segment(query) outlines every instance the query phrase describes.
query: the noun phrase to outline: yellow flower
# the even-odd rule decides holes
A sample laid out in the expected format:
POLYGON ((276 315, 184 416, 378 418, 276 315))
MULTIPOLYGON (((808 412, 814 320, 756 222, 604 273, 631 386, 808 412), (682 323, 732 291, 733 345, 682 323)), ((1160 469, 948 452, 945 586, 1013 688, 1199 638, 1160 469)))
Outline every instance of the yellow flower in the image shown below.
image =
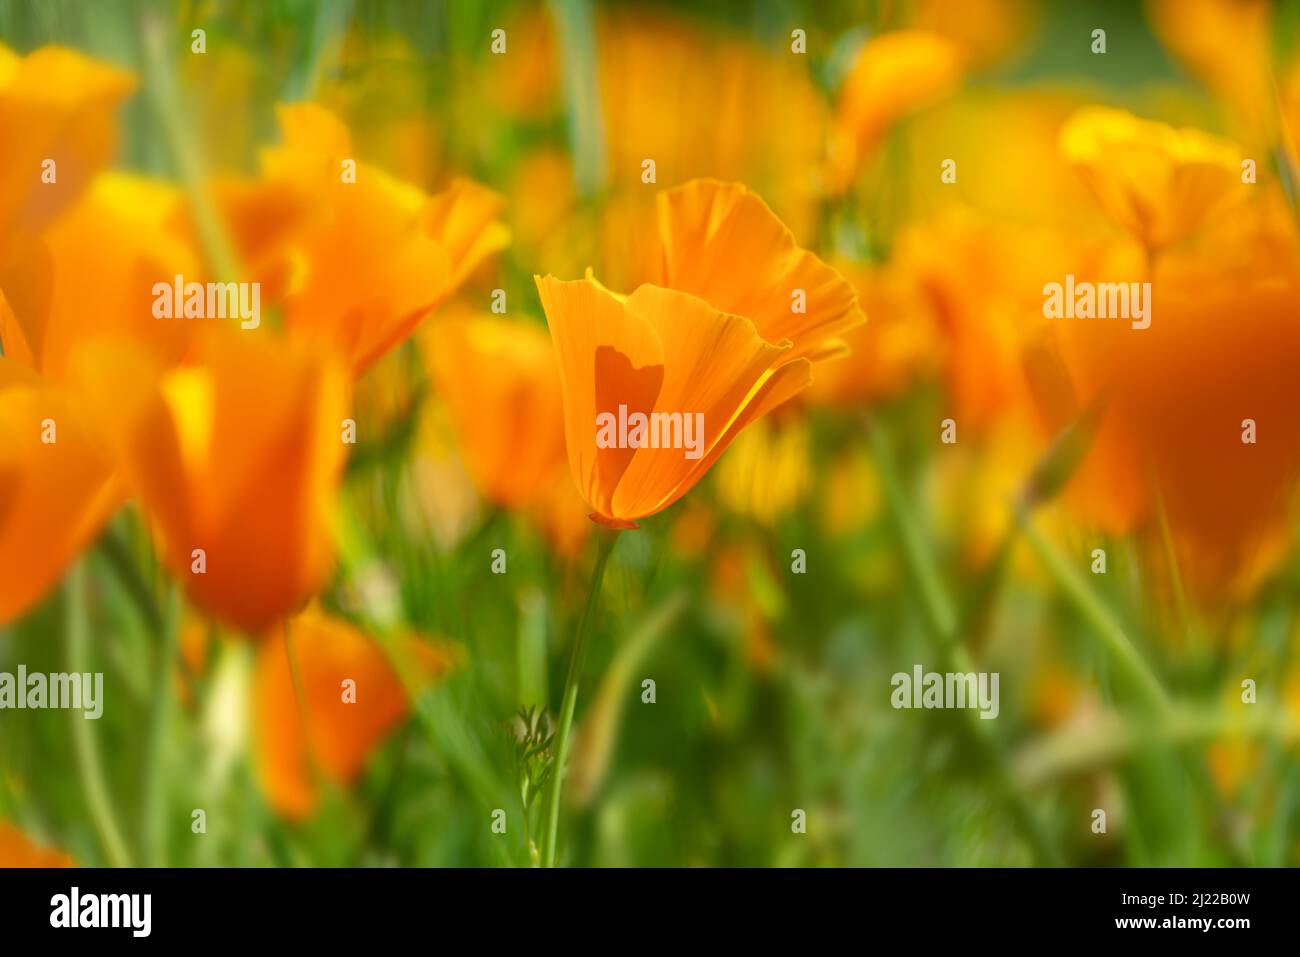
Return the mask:
POLYGON ((200 261, 184 227, 185 209, 180 191, 165 183, 112 172, 96 179, 86 194, 40 236, 21 237, 14 245, 9 263, 0 273, 0 282, 14 313, 15 325, 0 332, 5 355, 26 363, 56 384, 66 383, 68 357, 76 342, 91 337, 124 337, 170 363, 179 359, 187 346, 193 325, 155 319, 152 310, 152 286, 159 280, 170 282, 174 275, 196 276, 200 261))
POLYGON ((1060 142, 1063 156, 1076 167, 1106 213, 1151 252, 1160 251, 1190 235, 1241 189, 1241 152, 1234 144, 1194 129, 1176 129, 1165 124, 1139 118, 1123 110, 1092 106, 1080 109, 1061 127, 1060 142))
POLYGON ((61 47, 43 47, 21 58, 0 44, 0 142, 3 146, 3 159, 0 163, 0 260, 8 240, 18 232, 38 230, 48 224, 83 191, 93 176, 111 160, 117 146, 116 109, 135 86, 131 74, 61 47), (45 160, 54 161, 52 182, 43 181, 45 160))
POLYGON ((1199 78, 1226 104, 1225 116, 1248 142, 1263 148, 1271 145, 1274 126, 1274 107, 1270 73, 1274 27, 1272 23, 1273 4, 1266 0, 1146 0, 1146 12, 1155 34, 1183 65, 1199 78))

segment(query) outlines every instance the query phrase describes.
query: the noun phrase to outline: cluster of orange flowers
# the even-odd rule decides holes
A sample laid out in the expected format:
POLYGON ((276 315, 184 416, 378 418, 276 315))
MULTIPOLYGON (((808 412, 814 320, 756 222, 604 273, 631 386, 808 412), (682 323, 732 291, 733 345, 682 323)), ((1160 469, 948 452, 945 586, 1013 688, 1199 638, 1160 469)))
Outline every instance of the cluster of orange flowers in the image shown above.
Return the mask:
MULTIPOLYGON (((863 44, 831 109, 792 62, 666 19, 603 17, 598 33, 610 189, 596 214, 580 214, 570 159, 544 149, 523 161, 514 219, 550 327, 460 307, 421 327, 509 238, 503 196, 463 179, 435 195, 363 162, 351 181, 339 169, 356 155, 346 123, 318 104, 280 106, 281 144, 262 149, 259 175, 180 187, 108 169, 116 141, 115 111, 135 87, 131 75, 58 47, 0 60, 0 624, 33 607, 129 498, 144 510, 166 564, 198 610, 247 634, 263 636, 288 619, 307 682, 337 696, 338 676, 374 675, 373 711, 348 724, 308 692, 306 729, 295 719, 289 662, 278 641, 260 644, 256 698, 269 737, 260 762, 274 805, 292 815, 313 808, 312 766, 345 781, 407 704, 387 658, 355 628, 308 606, 335 566, 336 517, 354 380, 413 333, 479 494, 506 509, 531 512, 561 550, 575 551, 592 520, 625 529, 683 497, 748 426, 795 399, 845 409, 890 399, 926 380, 939 384, 962 439, 996 475, 959 473, 962 533, 978 561, 1007 520, 1004 507, 1052 438, 1091 409, 1100 416, 1090 451, 1065 493, 1081 519, 1116 535, 1169 522, 1187 573, 1206 590, 1248 586, 1287 541, 1285 520, 1300 454, 1294 374, 1300 366, 1300 248, 1280 172, 1296 163, 1285 120, 1300 117, 1300 68, 1282 89, 1279 118, 1254 109, 1266 51, 1252 4, 1151 3, 1159 33, 1241 121, 1237 142, 1099 107, 1076 93, 961 91, 966 78, 1014 48, 1020 3, 987 1, 999 16, 943 17, 921 2, 914 23, 863 44), (258 281, 272 320, 254 333, 217 323, 154 320, 149 289, 173 277, 258 281), (1041 288, 1069 273, 1083 280, 1144 279, 1155 287, 1152 327, 1044 321, 1041 288), (704 454, 697 460, 655 449, 597 447, 596 414, 622 405, 634 412, 704 412, 704 454), (875 258, 842 250, 828 265, 804 247, 834 230, 830 209, 864 207, 875 258), (886 147, 905 119, 909 166, 899 176, 886 147), (644 156, 653 156, 670 189, 647 188, 639 179, 644 156), (1214 32, 1241 40, 1228 60, 1204 52, 1214 32), (721 70, 724 108, 694 112, 721 70), (988 142, 1011 131, 1012 148, 989 160, 988 142), (1240 422, 1254 420, 1259 442, 1243 445, 1240 422), (42 181, 45 160, 56 161, 57 180, 42 181)), ((532 116, 547 107, 530 93, 558 86, 554 38, 539 19, 517 33, 536 41, 484 94, 532 116)), ((451 664, 417 640, 423 676, 451 664)))

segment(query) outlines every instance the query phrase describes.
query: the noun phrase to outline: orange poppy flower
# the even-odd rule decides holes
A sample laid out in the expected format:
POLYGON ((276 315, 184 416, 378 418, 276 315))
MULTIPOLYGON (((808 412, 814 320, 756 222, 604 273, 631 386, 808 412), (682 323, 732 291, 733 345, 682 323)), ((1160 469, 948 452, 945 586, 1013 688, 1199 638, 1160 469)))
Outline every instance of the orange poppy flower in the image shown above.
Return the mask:
POLYGON ((660 196, 658 278, 673 288, 645 283, 629 296, 615 295, 591 278, 566 283, 550 277, 536 279, 559 361, 564 404, 566 445, 572 473, 593 520, 617 528, 636 528, 636 520, 664 509, 690 490, 745 426, 793 397, 810 384, 812 363, 844 350, 834 337, 864 321, 853 289, 839 274, 803 249, 759 198, 737 185, 702 179, 660 196), (738 277, 766 276, 764 283, 748 285, 738 277))
POLYGON ((867 159, 874 153, 889 129, 900 120, 935 103, 955 92, 964 76, 967 55, 962 46, 950 38, 916 28, 880 34, 864 43, 843 85, 836 108, 831 137, 830 187, 839 193, 847 189, 867 159))
POLYGON ((702 300, 682 292, 644 284, 629 297, 617 297, 590 279, 568 282, 538 277, 537 283, 560 363, 565 403, 566 442, 571 469, 594 520, 612 527, 635 528, 637 519, 660 511, 689 491, 743 427, 796 394, 811 382, 810 363, 805 357, 786 361, 793 343, 770 344, 760 337, 751 321, 716 310, 702 300), (618 411, 678 417, 680 443, 687 442, 688 424, 703 423, 692 438, 695 448, 636 448, 625 443, 605 448, 597 441, 598 415, 615 415, 618 411))
POLYGON ((166 563, 200 609, 250 632, 258 632, 299 607, 320 588, 332 566, 334 544, 331 511, 344 460, 341 426, 348 411, 346 374, 330 357, 223 327, 195 340, 194 364, 167 370, 143 350, 104 339, 77 351, 72 361, 80 386, 106 411, 99 424, 113 446, 128 485, 155 522, 166 563))
POLYGON ((43 597, 73 559, 91 541, 122 499, 112 477, 112 461, 94 440, 94 434, 75 402, 27 369, 10 359, 0 359, 0 624, 8 622, 43 597))
MULTIPOLYGON (((318 801, 315 772, 342 786, 356 778, 369 755, 410 712, 408 691, 381 645, 347 622, 312 609, 285 623, 295 663, 291 663, 282 635, 270 635, 260 644, 254 674, 253 697, 256 771, 269 804, 280 814, 295 819, 310 815, 318 801)), ((408 662, 403 670, 419 686, 447 674, 456 661, 452 649, 407 636, 399 645, 408 662)))
POLYGON ((441 320, 420 339, 423 353, 441 399, 448 407, 466 466, 485 497, 505 507, 514 509, 539 500, 547 479, 565 466, 562 402, 559 375, 549 337, 541 325, 476 314, 441 320))
POLYGON ((15 242, 8 264, 0 272, 0 280, 16 321, 7 328, 0 323, 0 339, 5 355, 21 360, 55 383, 65 384, 69 353, 77 341, 89 336, 123 336, 173 363, 181 357, 194 325, 183 322, 161 322, 152 316, 153 283, 179 274, 194 276, 198 270, 198 256, 181 223, 185 208, 181 191, 165 183, 111 172, 98 177, 85 195, 40 236, 30 236, 15 242))
POLYGON ((701 179, 661 193, 658 198, 659 258, 650 282, 699 297, 719 311, 749 318, 762 338, 773 344, 789 338, 793 346, 785 361, 802 355, 813 361, 842 354, 847 350, 836 337, 864 322, 855 290, 839 273, 810 252, 799 247, 791 233, 760 198, 740 184, 701 179))
POLYGON ((0 250, 14 234, 42 229, 79 196, 93 176, 111 160, 117 146, 116 109, 135 86, 131 74, 62 47, 43 47, 22 58, 0 44, 0 143, 4 143, 4 162, 0 164, 0 250))
POLYGON ((348 130, 330 112, 313 104, 295 104, 278 108, 285 145, 263 151, 263 173, 292 191, 305 186, 321 205, 321 214, 296 237, 302 273, 284 300, 284 324, 291 334, 323 340, 341 352, 357 375, 404 338, 488 256, 508 244, 508 231, 496 218, 504 203, 497 194, 465 179, 433 197, 366 164, 357 161, 353 178, 343 164, 356 157, 348 130))
POLYGON ((68 868, 77 866, 72 857, 64 852, 44 847, 32 840, 9 821, 0 821, 0 868, 68 868))

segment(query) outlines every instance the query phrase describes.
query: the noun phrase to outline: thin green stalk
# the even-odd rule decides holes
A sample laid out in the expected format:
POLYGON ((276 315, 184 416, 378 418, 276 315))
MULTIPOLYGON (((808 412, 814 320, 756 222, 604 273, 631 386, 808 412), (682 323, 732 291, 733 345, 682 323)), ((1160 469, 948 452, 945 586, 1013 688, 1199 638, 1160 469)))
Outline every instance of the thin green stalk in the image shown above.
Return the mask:
MULTIPOLYGON (((96 832, 110 867, 130 867, 131 862, 105 780, 94 728, 97 722, 87 719, 83 713, 73 710, 71 714, 74 749, 84 797, 96 832)), ((65 619, 64 628, 65 648, 69 671, 76 673, 88 672, 86 665, 88 631, 84 566, 79 563, 68 572, 65 590, 65 619)))
POLYGON ((1027 509, 1021 508, 1017 510, 1017 520, 1025 537, 1039 557, 1041 562, 1063 592, 1101 640, 1111 657, 1147 703, 1162 711, 1170 708, 1170 700, 1159 680, 1125 633, 1120 623, 1101 599, 1054 545, 1038 531, 1027 509))
MULTIPOLYGON (((955 607, 943 587, 936 560, 931 552, 919 523, 910 508, 884 431, 873 418, 867 418, 867 429, 885 495, 901 541, 906 562, 919 590, 933 633, 937 639, 945 669, 958 674, 975 671, 971 656, 957 636, 958 620, 955 607)), ((1060 857, 1038 817, 1017 785, 1005 747, 975 710, 963 710, 966 732, 984 757, 1012 817, 1021 830, 1041 864, 1059 865, 1060 857)))
POLYGON ((150 97, 172 153, 178 175, 187 192, 197 230, 215 278, 224 281, 237 280, 241 273, 239 260, 227 235, 221 218, 207 188, 205 171, 200 148, 177 87, 174 64, 168 53, 165 25, 158 18, 149 18, 144 22, 143 45, 150 97))
POLYGON ((145 775, 141 811, 141 859, 148 867, 165 867, 166 851, 164 750, 167 730, 172 708, 172 675, 178 653, 181 611, 180 591, 173 585, 169 595, 165 619, 160 630, 158 662, 144 771, 145 775))
POLYGON ((575 638, 566 680, 555 745, 554 766, 548 798, 543 866, 554 867, 557 854, 558 827, 564 769, 568 755, 570 735, 586 648, 585 640, 591 625, 608 561, 618 537, 618 531, 602 531, 598 538, 598 551, 586 605, 575 638))

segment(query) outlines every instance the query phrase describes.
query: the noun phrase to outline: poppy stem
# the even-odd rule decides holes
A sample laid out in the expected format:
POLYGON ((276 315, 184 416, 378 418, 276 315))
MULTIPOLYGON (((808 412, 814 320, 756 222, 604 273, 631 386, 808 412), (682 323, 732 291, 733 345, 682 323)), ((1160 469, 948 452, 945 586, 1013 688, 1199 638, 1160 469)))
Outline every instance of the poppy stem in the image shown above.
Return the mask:
POLYGON ((585 639, 590 628, 609 557, 618 538, 618 530, 602 530, 598 537, 598 550, 587 601, 575 638, 566 680, 556 738, 544 837, 543 867, 555 867, 558 829, 564 767, 568 756, 570 735, 586 648, 585 639))
MULTIPOLYGON (((70 712, 72 719, 74 749, 83 793, 91 818, 109 865, 113 867, 131 867, 131 862, 106 783, 94 728, 96 722, 86 720, 85 714, 75 710, 70 712)), ((88 637, 86 576, 84 565, 78 562, 70 569, 66 578, 64 612, 65 647, 68 670, 85 674, 88 637)))

